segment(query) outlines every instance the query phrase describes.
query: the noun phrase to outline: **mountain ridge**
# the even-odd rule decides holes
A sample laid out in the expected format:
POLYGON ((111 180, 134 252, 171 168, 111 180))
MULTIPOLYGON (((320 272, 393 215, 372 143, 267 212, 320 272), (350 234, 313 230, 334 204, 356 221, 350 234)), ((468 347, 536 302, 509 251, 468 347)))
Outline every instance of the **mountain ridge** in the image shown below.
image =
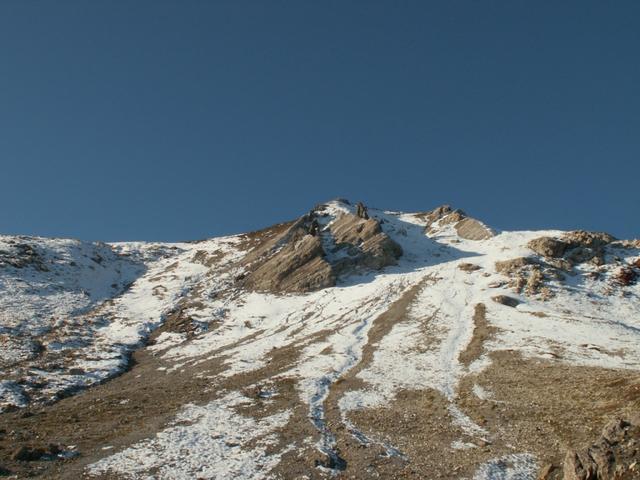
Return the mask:
POLYGON ((533 478, 550 464, 549 478, 560 478, 563 451, 596 439, 580 429, 585 422, 601 428, 614 412, 627 415, 637 398, 619 399, 621 391, 632 393, 640 365, 639 286, 640 244, 596 233, 577 231, 499 232, 447 205, 422 213, 387 212, 336 200, 319 205, 299 219, 250 233, 184 243, 118 242, 109 244, 31 237, 0 237, 0 341, 3 347, 0 359, 0 421, 24 435, 0 435, 2 451, 41 448, 41 456, 29 462, 13 454, 0 462, 4 469, 51 478, 143 478, 151 472, 161 478, 323 478, 338 474, 366 478, 423 478, 427 473, 434 478, 533 478), (577 387, 579 381, 599 391, 607 408, 584 406, 584 413, 568 419, 561 389, 577 387), (535 411, 549 420, 562 417, 566 426, 548 429, 525 417, 527 392, 531 396, 537 386, 553 392, 535 411), (516 392, 513 380, 544 371, 558 386, 536 375, 516 392), (76 415, 87 433, 78 433, 63 423, 64 415, 76 415), (141 387, 156 395, 170 390, 172 398, 150 404, 141 387), (410 431, 392 418, 415 414, 410 431), (510 416, 531 439, 509 429, 510 416), (607 378, 620 383, 618 389, 600 386, 607 378), (206 432, 215 424, 226 425, 215 435, 206 432), (554 434, 560 444, 543 445, 554 434), (439 439, 422 453, 430 437, 439 439))

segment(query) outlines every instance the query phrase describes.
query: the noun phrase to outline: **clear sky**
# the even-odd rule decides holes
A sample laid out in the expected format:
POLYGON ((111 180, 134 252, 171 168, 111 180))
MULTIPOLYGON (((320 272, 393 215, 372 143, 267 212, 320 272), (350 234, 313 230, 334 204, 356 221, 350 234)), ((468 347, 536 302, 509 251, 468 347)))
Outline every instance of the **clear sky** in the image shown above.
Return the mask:
POLYGON ((619 237, 640 237, 640 2, 634 1, 426 1, 317 0, 131 1, 4 0, 0 2, 0 232, 110 240, 167 240, 194 239, 251 230, 298 216, 319 202, 339 196, 388 209, 419 211, 449 202, 499 229, 580 228, 609 231, 619 237))

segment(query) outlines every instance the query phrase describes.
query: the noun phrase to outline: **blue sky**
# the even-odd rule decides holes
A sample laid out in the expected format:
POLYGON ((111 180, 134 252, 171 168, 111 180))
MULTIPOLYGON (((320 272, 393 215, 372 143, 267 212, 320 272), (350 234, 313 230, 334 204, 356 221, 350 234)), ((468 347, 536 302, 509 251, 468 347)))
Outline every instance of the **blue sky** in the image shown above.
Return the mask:
POLYGON ((448 202, 500 229, 579 228, 609 231, 620 237, 639 237, 640 129, 640 2, 542 1, 216 1, 39 1, 7 0, 0 3, 0 232, 110 240, 169 240, 192 239, 251 230, 301 215, 318 202, 339 196, 390 209, 418 212, 448 202))

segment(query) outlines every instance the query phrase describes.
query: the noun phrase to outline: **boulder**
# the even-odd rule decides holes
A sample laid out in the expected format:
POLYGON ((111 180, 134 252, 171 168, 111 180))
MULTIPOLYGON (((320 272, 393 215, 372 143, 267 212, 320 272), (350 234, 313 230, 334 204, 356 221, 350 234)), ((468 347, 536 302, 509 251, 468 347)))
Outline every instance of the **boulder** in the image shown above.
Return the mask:
POLYGON ((510 307, 515 307, 521 303, 518 299, 505 295, 498 295, 492 297, 492 300, 497 303, 510 307))
POLYGON ((469 263, 461 263, 458 265, 458 269, 459 269, 466 272, 471 272, 476 271, 481 269, 480 265, 469 263))
POLYGON ((22 446, 15 451, 12 455, 11 459, 18 461, 36 461, 41 459, 47 453, 44 449, 35 447, 26 446, 22 446))
POLYGON ((615 281, 621 286, 629 286, 635 284, 638 279, 639 275, 632 267, 628 266, 624 266, 618 270, 615 277, 615 281))

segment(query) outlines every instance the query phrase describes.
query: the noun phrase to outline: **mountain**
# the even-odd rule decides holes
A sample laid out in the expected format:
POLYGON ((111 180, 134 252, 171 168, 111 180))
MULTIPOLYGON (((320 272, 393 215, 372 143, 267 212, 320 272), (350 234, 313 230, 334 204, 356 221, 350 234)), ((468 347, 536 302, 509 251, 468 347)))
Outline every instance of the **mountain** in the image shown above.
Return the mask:
POLYGON ((10 478, 101 479, 303 479, 336 478, 471 479, 640 479, 640 240, 618 240, 605 233, 578 231, 496 231, 448 205, 420 213, 389 212, 338 200, 319 205, 296 220, 245 234, 177 244, 132 242, 110 244, 20 236, 0 236, 0 474, 10 478))

